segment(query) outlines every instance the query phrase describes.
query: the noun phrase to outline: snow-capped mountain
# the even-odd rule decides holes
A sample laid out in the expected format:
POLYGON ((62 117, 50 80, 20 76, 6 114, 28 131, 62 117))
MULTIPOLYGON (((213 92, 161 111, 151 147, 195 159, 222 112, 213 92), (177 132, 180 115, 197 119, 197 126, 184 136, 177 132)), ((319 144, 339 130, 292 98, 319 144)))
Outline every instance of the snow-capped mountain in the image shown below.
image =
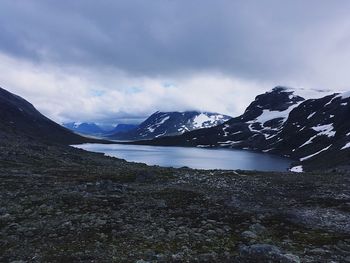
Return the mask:
POLYGON ((277 87, 272 90, 256 97, 241 116, 233 118, 222 124, 211 128, 194 131, 175 138, 171 137, 163 139, 155 140, 153 143, 179 144, 189 146, 212 147, 235 147, 255 149, 259 149, 261 143, 274 136, 281 130, 291 110, 299 105, 304 100, 302 97, 295 95, 293 91, 281 87, 277 87))
POLYGON ((211 128, 198 130, 186 133, 182 135, 155 139, 151 141, 145 141, 140 143, 156 145, 175 145, 205 147, 222 147, 248 149, 278 154, 296 159, 295 165, 291 170, 296 171, 326 168, 343 165, 350 165, 350 92, 339 94, 328 95, 317 99, 305 99, 297 95, 295 90, 282 87, 277 87, 272 90, 256 97, 243 114, 220 125, 211 128))
POLYGON ((108 137, 113 139, 126 140, 142 140, 155 138, 173 135, 178 135, 193 130, 212 127, 223 123, 232 117, 216 113, 205 112, 189 111, 184 112, 156 112, 134 129, 127 132, 122 132, 116 133, 108 137))

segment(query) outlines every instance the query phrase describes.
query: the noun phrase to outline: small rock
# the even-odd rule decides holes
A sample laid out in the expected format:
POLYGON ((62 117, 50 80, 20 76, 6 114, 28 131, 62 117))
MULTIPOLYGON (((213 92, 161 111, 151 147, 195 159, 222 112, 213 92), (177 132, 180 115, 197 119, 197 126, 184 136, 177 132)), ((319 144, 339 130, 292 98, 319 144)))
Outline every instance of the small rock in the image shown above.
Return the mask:
POLYGON ((183 259, 184 255, 182 252, 178 252, 180 253, 174 254, 172 255, 172 259, 177 261, 181 261, 183 259))
POLYGON ((249 230, 257 234, 262 234, 266 232, 267 231, 265 227, 258 223, 254 224, 249 227, 249 230))
POLYGON ((158 232, 162 234, 166 232, 164 229, 165 228, 160 228, 159 227, 158 232))
POLYGON ((176 232, 174 231, 169 231, 168 236, 168 237, 172 239, 173 238, 175 238, 176 234, 176 232))
POLYGON ((209 230, 206 232, 208 236, 215 236, 217 234, 216 231, 212 230, 209 230))
POLYGON ((327 251, 321 248, 313 248, 315 249, 311 249, 309 252, 313 254, 318 254, 322 255, 327 253, 327 251))
POLYGON ((262 261, 260 262, 265 262, 265 261, 269 262, 294 263, 300 263, 300 260, 298 256, 290 254, 285 254, 277 247, 272 245, 264 244, 254 244, 256 245, 246 246, 244 245, 240 247, 240 257, 245 260, 249 259, 250 260, 254 260, 258 259, 262 261))
POLYGON ((257 237, 257 236, 254 232, 250 231, 245 231, 242 233, 242 237, 248 239, 256 239, 257 237))

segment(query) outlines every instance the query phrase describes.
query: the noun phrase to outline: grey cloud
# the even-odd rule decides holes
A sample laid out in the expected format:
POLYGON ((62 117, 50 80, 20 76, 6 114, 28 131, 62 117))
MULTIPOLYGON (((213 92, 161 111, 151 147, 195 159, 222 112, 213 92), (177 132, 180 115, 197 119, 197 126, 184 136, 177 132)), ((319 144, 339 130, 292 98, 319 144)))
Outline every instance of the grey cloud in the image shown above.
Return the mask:
POLYGON ((0 0, 0 84, 11 91, 28 98, 44 113, 58 121, 83 121, 96 120, 108 123, 119 121, 139 121, 156 110, 197 110, 216 111, 234 116, 240 114, 256 95, 276 85, 300 86, 338 91, 349 89, 350 77, 347 70, 350 66, 350 18, 348 14, 350 2, 346 0, 284 0, 100 0, 0 0), (169 83, 175 87, 170 89, 165 86, 169 83))
POLYGON ((180 0, 133 0, 117 1, 107 0, 103 1, 81 0, 70 1, 34 0, 21 1, 3 0, 0 4, 0 22, 1 26, 0 49, 4 52, 34 60, 73 65, 82 65, 90 67, 114 67, 131 74, 146 75, 190 74, 196 71, 217 71, 243 77, 272 80, 282 75, 288 77, 308 70, 308 59, 312 59, 320 44, 327 41, 326 26, 347 19, 350 2, 341 0, 335 1, 318 0, 302 1, 285 1, 269 0, 265 1, 197 0, 188 1, 180 0))

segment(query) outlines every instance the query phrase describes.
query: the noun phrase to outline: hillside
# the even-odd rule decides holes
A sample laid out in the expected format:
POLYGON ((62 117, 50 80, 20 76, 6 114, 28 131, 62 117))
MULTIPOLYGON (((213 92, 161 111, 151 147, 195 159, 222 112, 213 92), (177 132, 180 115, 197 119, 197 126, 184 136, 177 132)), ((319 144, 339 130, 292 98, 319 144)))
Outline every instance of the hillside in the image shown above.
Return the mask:
POLYGON ((7 140, 17 136, 24 137, 30 139, 37 139, 53 143, 76 144, 76 143, 93 142, 97 140, 90 139, 77 135, 49 119, 36 110, 34 106, 24 99, 1 88, 0 89, 0 136, 3 140, 7 140))

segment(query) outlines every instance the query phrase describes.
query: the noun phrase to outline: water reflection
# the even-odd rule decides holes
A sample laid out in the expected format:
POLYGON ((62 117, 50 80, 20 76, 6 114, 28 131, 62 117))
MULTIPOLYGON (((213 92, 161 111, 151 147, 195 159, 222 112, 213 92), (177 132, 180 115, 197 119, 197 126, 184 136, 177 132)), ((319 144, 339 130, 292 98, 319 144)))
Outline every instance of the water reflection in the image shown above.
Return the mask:
POLYGON ((209 149, 197 148, 175 147, 143 146, 138 145, 106 144, 83 144, 74 146, 76 147, 95 152, 101 152, 107 155, 124 159, 128 161, 145 163, 149 165, 156 165, 168 167, 181 167, 186 166, 191 168, 204 169, 239 169, 250 170, 273 171, 285 171, 290 167, 291 160, 273 155, 264 153, 259 153, 242 150, 226 149, 209 149))

